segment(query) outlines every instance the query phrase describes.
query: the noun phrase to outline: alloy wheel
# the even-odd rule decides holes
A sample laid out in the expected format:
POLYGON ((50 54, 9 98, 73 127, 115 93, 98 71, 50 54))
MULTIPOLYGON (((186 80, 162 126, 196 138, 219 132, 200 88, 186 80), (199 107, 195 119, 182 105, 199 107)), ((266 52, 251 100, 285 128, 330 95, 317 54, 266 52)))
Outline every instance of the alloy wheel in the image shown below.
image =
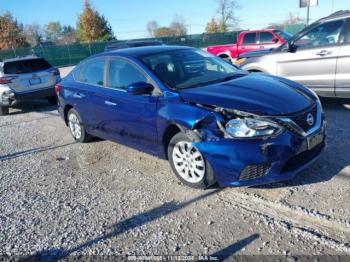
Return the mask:
POLYGON ((71 113, 68 118, 69 127, 74 138, 76 139, 80 139, 82 134, 82 129, 78 118, 76 114, 72 113, 71 113))
POLYGON ((205 162, 203 157, 199 150, 195 147, 189 142, 183 141, 179 141, 181 142, 176 143, 173 150, 172 157, 175 168, 179 175, 185 180, 190 183, 196 183, 200 182, 203 178, 205 174, 205 162))

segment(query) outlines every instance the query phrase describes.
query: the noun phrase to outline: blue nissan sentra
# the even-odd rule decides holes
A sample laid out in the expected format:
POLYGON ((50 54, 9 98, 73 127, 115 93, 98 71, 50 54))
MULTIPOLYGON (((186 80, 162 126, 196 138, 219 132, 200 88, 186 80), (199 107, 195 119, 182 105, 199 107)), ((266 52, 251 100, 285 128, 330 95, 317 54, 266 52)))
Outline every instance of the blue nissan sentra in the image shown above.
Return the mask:
POLYGON ((99 137, 132 147, 168 160, 176 176, 186 185, 196 188, 206 188, 217 182, 221 186, 248 186, 290 179, 315 160, 325 147, 325 121, 320 101, 314 92, 299 84, 283 78, 268 75, 249 73, 241 70, 219 58, 197 49, 186 47, 166 46, 123 49, 102 53, 86 59, 76 66, 74 70, 56 86, 59 104, 59 111, 74 138, 78 142, 87 142, 93 137, 99 137))

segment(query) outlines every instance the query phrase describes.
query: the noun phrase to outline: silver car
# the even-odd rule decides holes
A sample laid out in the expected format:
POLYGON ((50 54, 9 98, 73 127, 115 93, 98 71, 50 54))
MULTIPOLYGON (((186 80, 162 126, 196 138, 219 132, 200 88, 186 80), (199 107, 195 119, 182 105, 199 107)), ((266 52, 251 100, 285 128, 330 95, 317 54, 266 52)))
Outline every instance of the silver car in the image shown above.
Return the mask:
POLYGON ((7 115, 10 107, 22 102, 37 98, 47 98, 50 103, 52 104, 56 103, 56 97, 54 87, 56 83, 60 81, 60 74, 58 70, 50 65, 44 58, 32 57, 28 57, 11 59, 0 62, 0 115, 7 115))
POLYGON ((318 95, 326 97, 339 97, 350 98, 350 11, 339 11, 314 23, 303 30, 279 48, 272 50, 264 50, 244 54, 238 57, 237 63, 245 70, 253 72, 261 72, 285 77, 298 82, 314 90, 318 95))

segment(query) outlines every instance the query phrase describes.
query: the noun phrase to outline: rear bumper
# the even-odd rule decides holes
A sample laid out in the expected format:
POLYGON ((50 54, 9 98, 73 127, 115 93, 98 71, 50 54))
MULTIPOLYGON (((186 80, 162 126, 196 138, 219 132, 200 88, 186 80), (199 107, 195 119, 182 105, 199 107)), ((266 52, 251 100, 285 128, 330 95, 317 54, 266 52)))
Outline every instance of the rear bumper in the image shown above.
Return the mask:
POLYGON ((29 92, 21 93, 15 93, 15 96, 16 100, 20 101, 24 101, 39 98, 44 98, 54 96, 56 95, 54 86, 50 86, 52 87, 44 88, 42 89, 29 92))
POLYGON ((45 98, 53 96, 55 96, 55 90, 54 86, 50 86, 50 87, 32 91, 28 92, 18 93, 12 91, 10 94, 1 94, 0 97, 0 106, 4 106, 8 107, 17 105, 17 104, 35 99, 41 98, 45 98))

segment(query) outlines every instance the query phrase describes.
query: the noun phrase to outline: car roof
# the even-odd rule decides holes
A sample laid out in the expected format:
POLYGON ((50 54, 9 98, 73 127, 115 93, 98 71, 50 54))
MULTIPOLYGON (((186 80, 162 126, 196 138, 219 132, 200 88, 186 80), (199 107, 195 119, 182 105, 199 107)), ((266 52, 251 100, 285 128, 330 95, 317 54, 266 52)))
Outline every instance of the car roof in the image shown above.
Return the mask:
POLYGON ((4 61, 2 63, 12 62, 19 61, 29 60, 38 59, 45 59, 40 57, 34 56, 27 56, 23 57, 19 57, 2 60, 4 61))
POLYGON ((160 41, 154 40, 132 40, 130 41, 126 41, 125 44, 131 44, 129 45, 140 44, 157 44, 161 45, 164 44, 160 41))
POLYGON ((270 28, 266 28, 268 29, 251 29, 240 32, 243 33, 249 33, 264 32, 272 32, 276 30, 277 29, 270 28))
POLYGON ((350 10, 341 10, 339 11, 338 11, 326 17, 320 19, 316 22, 326 22, 332 20, 342 19, 346 18, 350 18, 350 10))
POLYGON ((105 52, 98 55, 122 55, 126 56, 139 57, 163 52, 172 51, 183 50, 190 49, 194 49, 193 47, 179 46, 169 46, 164 45, 160 46, 148 46, 131 48, 114 50, 105 52))
POLYGON ((164 44, 160 41, 154 40, 130 40, 132 41, 117 42, 111 43, 107 45, 106 44, 105 51, 109 51, 117 49, 128 48, 132 48, 146 46, 159 46, 164 44))
POLYGON ((111 43, 108 45, 107 46, 123 45, 127 45, 142 44, 157 44, 161 45, 164 44, 160 41, 156 40, 130 40, 128 41, 124 41, 111 43))

